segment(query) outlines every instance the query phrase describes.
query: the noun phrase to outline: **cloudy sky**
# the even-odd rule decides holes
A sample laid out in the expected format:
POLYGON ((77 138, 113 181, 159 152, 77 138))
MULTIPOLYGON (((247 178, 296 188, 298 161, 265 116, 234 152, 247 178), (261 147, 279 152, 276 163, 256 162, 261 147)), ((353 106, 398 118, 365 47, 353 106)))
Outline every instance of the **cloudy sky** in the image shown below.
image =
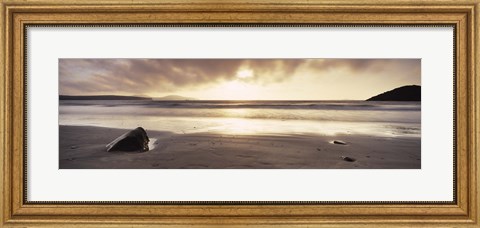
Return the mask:
POLYGON ((59 59, 59 89, 61 95, 128 95, 158 97, 170 95, 177 95, 209 100, 324 100, 363 100, 382 92, 404 85, 420 85, 421 77, 420 59, 59 59))

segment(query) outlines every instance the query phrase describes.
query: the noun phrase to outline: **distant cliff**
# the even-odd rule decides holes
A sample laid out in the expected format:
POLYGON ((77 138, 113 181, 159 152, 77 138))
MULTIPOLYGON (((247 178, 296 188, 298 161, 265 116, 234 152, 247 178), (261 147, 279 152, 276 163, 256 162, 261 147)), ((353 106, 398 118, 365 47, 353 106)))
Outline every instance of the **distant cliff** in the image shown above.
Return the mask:
POLYGON ((106 95, 85 96, 75 96, 63 95, 59 95, 59 100, 151 100, 151 98, 145 97, 126 96, 106 95))
POLYGON ((408 85, 410 86, 405 86, 397 88, 372 97, 366 100, 369 101, 421 101, 421 86, 415 85, 408 85))

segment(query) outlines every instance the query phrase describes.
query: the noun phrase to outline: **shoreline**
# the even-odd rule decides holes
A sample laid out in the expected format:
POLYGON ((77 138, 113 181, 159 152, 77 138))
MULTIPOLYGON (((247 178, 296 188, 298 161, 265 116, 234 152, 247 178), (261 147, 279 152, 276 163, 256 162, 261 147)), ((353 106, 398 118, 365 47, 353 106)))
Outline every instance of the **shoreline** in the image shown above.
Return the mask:
POLYGON ((106 152, 105 145, 129 130, 103 127, 59 125, 59 169, 66 169, 421 169, 421 139, 412 137, 385 137, 361 135, 338 135, 332 136, 295 134, 275 135, 237 135, 210 133, 197 133, 177 134, 172 132, 147 130, 148 137, 157 141, 152 142, 155 147, 147 152, 106 152), (334 139, 344 141, 348 145, 333 144, 334 139), (356 159, 352 162, 344 160, 341 156, 356 159))

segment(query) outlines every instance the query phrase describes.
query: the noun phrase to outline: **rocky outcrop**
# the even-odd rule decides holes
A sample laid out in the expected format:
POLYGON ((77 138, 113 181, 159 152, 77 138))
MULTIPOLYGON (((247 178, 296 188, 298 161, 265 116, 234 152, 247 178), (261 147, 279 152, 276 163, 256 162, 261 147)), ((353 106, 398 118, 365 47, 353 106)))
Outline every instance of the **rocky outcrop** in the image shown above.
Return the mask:
POLYGON ((413 85, 409 85, 411 86, 405 86, 394 89, 375 96, 368 99, 366 100, 369 101, 421 101, 421 86, 413 85))
POLYGON ((149 150, 149 145, 148 147, 149 140, 148 136, 145 130, 141 127, 137 127, 137 128, 122 135, 117 138, 108 144, 106 146, 108 152, 118 151, 137 152, 144 152, 149 150))

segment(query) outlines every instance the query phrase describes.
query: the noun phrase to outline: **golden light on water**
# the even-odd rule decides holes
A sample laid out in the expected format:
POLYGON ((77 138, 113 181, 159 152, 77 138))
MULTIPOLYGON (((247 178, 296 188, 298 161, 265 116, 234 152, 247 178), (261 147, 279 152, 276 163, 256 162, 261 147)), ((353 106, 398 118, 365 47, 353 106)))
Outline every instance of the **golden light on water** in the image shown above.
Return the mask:
POLYGON ((225 117, 230 117, 243 118, 248 116, 248 115, 251 111, 251 109, 239 108, 233 108, 231 109, 226 109, 222 110, 225 117))

